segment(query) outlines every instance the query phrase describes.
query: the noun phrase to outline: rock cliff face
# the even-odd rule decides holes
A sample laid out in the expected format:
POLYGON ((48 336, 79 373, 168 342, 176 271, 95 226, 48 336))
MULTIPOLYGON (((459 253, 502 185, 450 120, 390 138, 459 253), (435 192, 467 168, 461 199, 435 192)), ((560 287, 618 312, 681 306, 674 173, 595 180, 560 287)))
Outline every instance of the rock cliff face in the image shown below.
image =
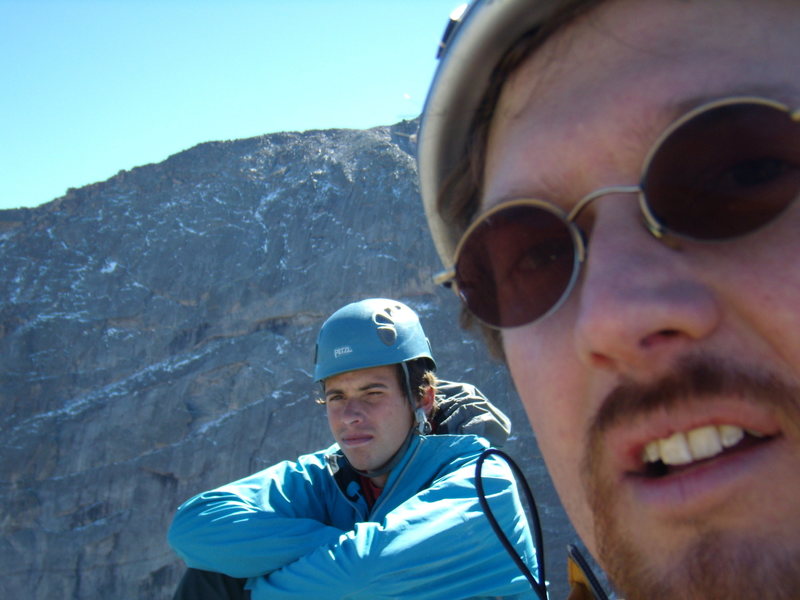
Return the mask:
POLYGON ((0 594, 4 598, 169 598, 183 568, 164 540, 174 508, 187 497, 331 442, 323 411, 312 402, 316 391, 311 379, 314 338, 321 321, 342 304, 367 296, 387 296, 405 301, 420 313, 444 377, 474 382, 513 418, 515 428, 507 450, 521 462, 541 506, 555 598, 563 596, 563 548, 574 536, 552 491, 526 420, 503 366, 486 360, 480 341, 456 329, 456 301, 449 292, 434 289, 430 277, 439 266, 422 217, 413 159, 414 122, 404 122, 390 128, 275 134, 246 140, 202 144, 159 163, 125 171, 107 181, 78 189, 40 208, 0 212, 0 434, 2 473, 0 488, 0 594))

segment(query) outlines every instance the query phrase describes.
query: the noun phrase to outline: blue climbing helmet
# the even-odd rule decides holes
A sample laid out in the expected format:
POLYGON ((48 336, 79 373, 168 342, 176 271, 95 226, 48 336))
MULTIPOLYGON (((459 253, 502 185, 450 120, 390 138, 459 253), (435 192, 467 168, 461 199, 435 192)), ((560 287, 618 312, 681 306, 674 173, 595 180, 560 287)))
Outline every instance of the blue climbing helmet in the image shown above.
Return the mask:
POLYGON ((315 357, 314 381, 319 382, 334 375, 359 369, 403 363, 420 358, 428 359, 430 370, 435 370, 435 362, 432 356, 430 345, 416 313, 406 305, 396 300, 377 298, 371 298, 348 304, 335 312, 323 323, 317 338, 315 357))

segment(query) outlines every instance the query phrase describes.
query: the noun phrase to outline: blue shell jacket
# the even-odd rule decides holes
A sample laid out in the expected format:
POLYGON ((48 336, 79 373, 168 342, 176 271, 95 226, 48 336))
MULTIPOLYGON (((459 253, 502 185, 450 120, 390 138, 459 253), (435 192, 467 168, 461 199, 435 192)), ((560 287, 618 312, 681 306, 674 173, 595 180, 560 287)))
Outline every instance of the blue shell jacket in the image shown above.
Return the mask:
MULTIPOLYGON (((194 497, 179 507, 168 534, 169 543, 190 567, 219 572, 238 578, 248 578, 253 600, 295 600, 324 599, 373 600, 405 598, 420 600, 448 600, 490 598, 535 599, 534 592, 500 543, 480 507, 475 488, 475 463, 488 442, 474 435, 414 436, 400 463, 391 472, 382 493, 370 511, 362 494, 358 478, 335 443, 328 449, 277 464, 251 476, 194 497)), ((538 576, 532 539, 509 467, 495 456, 485 459, 482 471, 484 490, 492 511, 534 576, 538 576)))

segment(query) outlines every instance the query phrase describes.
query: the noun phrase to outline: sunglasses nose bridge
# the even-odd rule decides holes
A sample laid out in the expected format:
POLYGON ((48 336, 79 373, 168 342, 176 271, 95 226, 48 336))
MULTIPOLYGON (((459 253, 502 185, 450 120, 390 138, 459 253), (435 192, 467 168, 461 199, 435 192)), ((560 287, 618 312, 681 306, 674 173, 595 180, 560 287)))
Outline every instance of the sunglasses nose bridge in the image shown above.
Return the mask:
POLYGON ((586 250, 585 246, 586 242, 584 238, 585 234, 575 223, 575 221, 582 211, 590 204, 599 198, 613 194, 638 194, 640 199, 640 204, 644 206, 643 194, 640 186, 636 185, 628 185, 626 186, 610 186, 601 188, 594 191, 581 198, 566 216, 565 220, 568 226, 573 233, 575 248, 579 264, 583 263, 585 259, 586 250))
POLYGON ((573 222, 588 205, 601 197, 613 194, 641 194, 642 190, 638 185, 633 186, 630 185, 626 186, 612 186, 601 188, 590 193, 583 197, 572 209, 567 216, 568 222, 573 222))

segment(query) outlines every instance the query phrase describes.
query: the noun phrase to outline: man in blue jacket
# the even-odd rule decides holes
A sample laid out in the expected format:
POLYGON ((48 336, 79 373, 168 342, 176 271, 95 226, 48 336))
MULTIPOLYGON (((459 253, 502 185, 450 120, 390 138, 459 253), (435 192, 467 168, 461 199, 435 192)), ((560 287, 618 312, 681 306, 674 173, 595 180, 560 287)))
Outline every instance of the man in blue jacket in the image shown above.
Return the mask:
MULTIPOLYGON (((323 324, 316 343, 315 380, 322 383, 329 426, 336 442, 331 448, 282 462, 249 477, 194 497, 179 508, 169 532, 169 542, 190 568, 175 598, 332 599, 414 598, 418 599, 533 598, 530 586, 496 537, 480 507, 475 488, 475 463, 491 441, 502 444, 508 432, 508 420, 469 385, 451 398, 437 397, 436 389, 459 386, 435 380, 429 343, 414 311, 398 301, 371 298, 342 307, 323 324)), ((493 513, 520 556, 537 573, 533 544, 511 473, 504 463, 491 459, 484 462, 482 482, 493 513)))

